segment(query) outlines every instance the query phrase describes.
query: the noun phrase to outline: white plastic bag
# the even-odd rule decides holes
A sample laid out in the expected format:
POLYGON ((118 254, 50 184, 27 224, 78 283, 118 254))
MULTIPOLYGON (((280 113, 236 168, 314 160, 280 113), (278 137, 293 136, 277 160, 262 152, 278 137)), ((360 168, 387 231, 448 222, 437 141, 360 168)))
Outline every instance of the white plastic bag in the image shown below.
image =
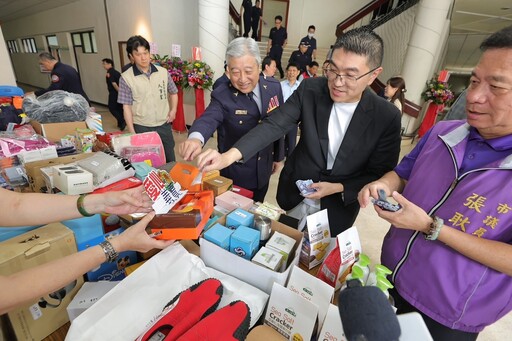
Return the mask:
POLYGON ((91 307, 74 320, 67 335, 66 340, 134 340, 150 325, 161 312, 164 306, 177 294, 194 284, 204 279, 212 277, 220 280, 224 286, 223 294, 219 309, 235 300, 241 300, 249 305, 251 313, 251 328, 261 315, 268 299, 268 295, 256 288, 239 280, 210 268, 206 267, 200 258, 187 252, 180 243, 176 243, 154 256, 134 272, 123 280, 91 307))

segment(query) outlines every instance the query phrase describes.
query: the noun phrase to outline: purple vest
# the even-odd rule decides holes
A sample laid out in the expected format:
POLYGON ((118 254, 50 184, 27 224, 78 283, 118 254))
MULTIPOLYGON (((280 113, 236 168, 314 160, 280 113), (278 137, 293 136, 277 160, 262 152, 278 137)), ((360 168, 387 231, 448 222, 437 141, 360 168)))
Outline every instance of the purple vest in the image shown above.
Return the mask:
MULTIPOLYGON (((411 304, 438 322, 450 328, 470 332, 478 332, 493 323, 512 310, 512 277, 487 267, 464 256, 439 241, 426 241, 422 233, 396 228, 392 226, 384 239, 381 262, 393 270, 392 278, 399 293, 411 304)), ((512 243, 512 155, 479 169, 462 174, 457 173, 463 158, 470 126, 460 121, 446 121, 436 124, 414 165, 403 195, 430 214, 435 214, 444 220, 445 225, 488 239, 497 240, 508 243, 512 243)))

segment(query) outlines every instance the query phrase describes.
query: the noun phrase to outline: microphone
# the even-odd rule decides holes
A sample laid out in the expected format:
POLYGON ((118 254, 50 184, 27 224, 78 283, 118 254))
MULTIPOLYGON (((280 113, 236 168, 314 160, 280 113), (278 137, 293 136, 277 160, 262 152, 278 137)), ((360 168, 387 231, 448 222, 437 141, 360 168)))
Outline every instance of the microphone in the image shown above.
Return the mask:
POLYGON ((401 333, 399 322, 391 306, 384 293, 378 288, 374 286, 362 286, 358 279, 347 281, 347 288, 341 291, 339 295, 338 307, 345 335, 349 341, 392 341, 399 340, 401 333))

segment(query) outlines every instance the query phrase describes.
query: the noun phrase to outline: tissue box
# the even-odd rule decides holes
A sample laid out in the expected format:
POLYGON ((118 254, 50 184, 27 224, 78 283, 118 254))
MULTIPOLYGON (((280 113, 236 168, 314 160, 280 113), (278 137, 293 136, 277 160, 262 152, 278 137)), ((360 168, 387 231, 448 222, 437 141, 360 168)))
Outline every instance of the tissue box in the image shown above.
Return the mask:
POLYGON ((274 250, 270 249, 266 247, 262 247, 256 254, 253 258, 252 262, 266 267, 274 271, 280 269, 283 261, 283 256, 278 252, 274 250))
POLYGON ((54 186, 64 193, 70 195, 74 195, 78 194, 89 193, 93 191, 93 174, 86 170, 78 166, 74 165, 59 165, 53 167, 53 178, 54 186))
POLYGON ((221 247, 224 249, 229 250, 230 246, 230 239, 234 231, 218 223, 217 223, 209 229, 203 235, 205 239, 221 247))
POLYGON ((230 252, 249 260, 251 259, 257 250, 259 245, 259 238, 260 234, 257 230, 244 226, 240 226, 232 233, 230 241, 230 252))
POLYGON ((226 220, 226 226, 231 229, 235 229, 239 227, 241 225, 251 227, 253 227, 254 223, 254 215, 242 209, 238 208, 227 215, 226 220))
POLYGON ((286 235, 276 231, 273 234, 268 241, 265 246, 278 252, 283 255, 283 261, 285 265, 288 260, 289 255, 295 246, 296 240, 286 235))
POLYGON ((217 176, 217 177, 206 180, 203 179, 203 190, 211 190, 215 193, 214 194, 215 197, 227 191, 231 188, 233 184, 232 180, 221 176, 217 176))
POLYGON ((241 208, 245 210, 249 210, 252 206, 254 201, 253 200, 240 195, 231 191, 228 191, 221 194, 215 198, 215 204, 223 207, 231 211, 237 208, 241 208))

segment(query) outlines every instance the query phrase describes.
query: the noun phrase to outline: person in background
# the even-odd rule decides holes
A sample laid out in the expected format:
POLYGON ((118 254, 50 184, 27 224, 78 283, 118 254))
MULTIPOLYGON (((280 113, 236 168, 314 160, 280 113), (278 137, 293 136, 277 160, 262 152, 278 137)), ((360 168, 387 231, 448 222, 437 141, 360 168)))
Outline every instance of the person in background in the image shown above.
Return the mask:
POLYGON ((321 209, 328 209, 331 235, 335 236, 353 225, 360 208, 356 195, 364 185, 378 178, 394 168, 398 160, 401 142, 400 131, 400 114, 397 108, 367 87, 382 73, 383 41, 376 33, 363 27, 347 31, 336 41, 325 77, 318 77, 304 80, 283 105, 234 144, 232 148, 222 153, 209 149, 197 157, 198 166, 205 171, 224 168, 238 161, 236 165, 244 164, 269 142, 280 138, 301 123, 301 134, 298 144, 288 158, 280 175, 277 193, 277 204, 293 217, 301 219, 321 209), (295 181, 310 179, 315 183, 309 186, 317 191, 305 197, 301 196, 295 181))
POLYGON ((404 105, 406 88, 405 81, 402 77, 397 76, 389 78, 384 89, 384 94, 387 99, 399 109, 402 114, 404 105))
POLYGON ((134 66, 123 72, 120 80, 118 102, 123 104, 124 116, 129 133, 141 133, 155 131, 159 134, 163 145, 167 162, 175 161, 174 144, 171 122, 175 119, 178 101, 177 88, 172 79, 171 75, 164 68, 150 63, 150 49, 149 42, 141 36, 131 36, 127 43, 127 52, 134 60, 134 66))
POLYGON ((114 62, 110 58, 105 58, 102 60, 102 64, 106 72, 106 78, 107 88, 109 93, 108 100, 108 106, 109 110, 114 117, 117 121, 117 126, 121 131, 125 129, 126 123, 124 119, 123 110, 123 106, 117 102, 119 86, 119 80, 121 75, 114 67, 114 62))
MULTIPOLYGON (((298 78, 300 72, 298 66, 293 63, 289 63, 286 68, 286 80, 281 81, 281 86, 283 93, 283 98, 285 102, 299 86, 300 82, 298 78)), ((295 126, 286 134, 285 139, 285 156, 289 157, 295 148, 297 142, 297 138, 298 126, 295 126)))
POLYGON ((218 85, 222 83, 228 83, 229 81, 229 74, 227 70, 227 64, 225 60, 224 62, 224 72, 222 76, 218 78, 215 81, 212 87, 212 90, 215 90, 218 85))
MULTIPOLYGON (((211 93, 211 102, 201 117, 195 120, 189 131, 189 138, 179 145, 178 151, 185 161, 192 161, 201 151, 202 147, 217 129, 218 142, 217 147, 220 152, 227 151, 241 137, 247 132, 272 116, 276 110, 283 102, 282 92, 280 84, 275 78, 259 76, 259 67, 261 59, 257 42, 251 38, 238 37, 229 43, 226 52, 230 82, 222 84, 211 93)), ((235 164, 221 171, 221 175, 233 180, 234 184, 254 192, 254 201, 263 202, 269 185, 270 176, 281 169, 284 156, 284 132, 276 143, 270 139, 256 151, 254 155, 246 159, 244 163, 235 164)))
POLYGON ((260 40, 258 35, 259 31, 259 24, 262 19, 262 13, 261 9, 260 0, 256 0, 255 2, 255 6, 252 7, 252 17, 251 21, 252 35, 251 37, 255 40, 258 41, 260 40))
POLYGON ((426 133, 414 149, 406 155, 397 167, 379 179, 365 186, 358 195, 362 208, 370 204, 370 197, 377 198, 379 190, 383 190, 402 206, 398 212, 388 212, 376 207, 377 214, 392 224, 383 241, 381 262, 394 272, 389 276, 396 288, 389 293, 393 296, 399 314, 416 311, 421 314, 434 340, 476 340, 480 331, 512 311, 512 205, 510 191, 512 184, 512 168, 510 163, 512 152, 512 26, 508 26, 485 39, 480 46, 482 53, 478 63, 472 72, 466 96, 466 120, 439 122, 426 133))
POLYGON ((312 61, 315 61, 316 59, 317 42, 314 36, 316 29, 314 25, 310 25, 308 28, 308 35, 302 38, 299 44, 299 48, 302 43, 305 43, 306 46, 308 46, 308 48, 306 52, 310 57, 312 61))
POLYGON ((4 226, 40 225, 69 219, 78 218, 86 214, 94 214, 104 212, 114 214, 126 214, 138 212, 150 212, 140 221, 115 238, 77 253, 7 276, 0 276, 0 314, 4 314, 17 307, 60 289, 87 272, 97 267, 106 261, 111 260, 111 255, 129 250, 144 252, 157 248, 161 250, 174 242, 157 240, 149 236, 145 229, 147 225, 155 215, 151 210, 151 201, 145 192, 143 186, 118 192, 111 192, 78 196, 34 193, 19 193, 0 189, 0 220, 4 226))
POLYGON ((261 70, 262 68, 261 75, 265 77, 270 77, 274 78, 277 69, 276 65, 276 61, 269 56, 266 56, 263 60, 261 70))
POLYGON ((89 102, 89 99, 82 86, 79 74, 74 68, 69 65, 60 62, 48 52, 43 52, 39 54, 39 63, 43 68, 51 73, 51 83, 49 87, 45 89, 38 90, 34 92, 27 93, 27 95, 34 93, 36 96, 40 96, 50 91, 57 90, 61 90, 81 95, 89 102))
POLYGON ((249 33, 251 29, 252 19, 252 0, 243 0, 241 6, 240 10, 240 14, 243 19, 243 24, 244 30, 243 37, 249 37, 249 33))
POLYGON ((286 29, 282 25, 282 16, 278 15, 279 16, 275 16, 275 26, 270 30, 268 43, 267 48, 267 53, 270 57, 276 61, 276 66, 279 71, 281 80, 284 76, 284 72, 282 68, 281 61, 283 50, 287 44, 287 33, 286 29))
POLYGON ((306 53, 308 47, 305 42, 301 42, 300 46, 299 44, 299 49, 292 52, 289 59, 289 63, 292 63, 298 66, 300 73, 301 74, 305 72, 306 72, 308 66, 311 62, 311 56, 306 53))
POLYGON ((315 61, 311 61, 307 66, 307 70, 301 74, 300 79, 300 80, 308 78, 312 78, 317 77, 317 71, 318 73, 319 64, 315 61))

